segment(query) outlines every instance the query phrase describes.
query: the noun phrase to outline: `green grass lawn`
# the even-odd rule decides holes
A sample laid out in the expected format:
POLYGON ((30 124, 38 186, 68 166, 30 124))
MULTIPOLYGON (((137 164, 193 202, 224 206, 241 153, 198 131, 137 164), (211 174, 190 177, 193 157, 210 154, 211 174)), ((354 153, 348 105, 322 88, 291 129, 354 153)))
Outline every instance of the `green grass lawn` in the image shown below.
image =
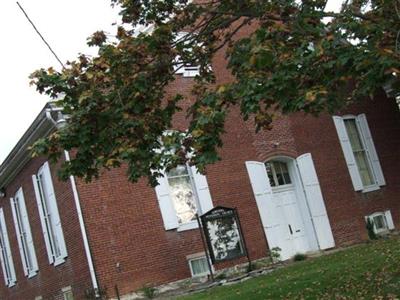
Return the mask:
POLYGON ((295 263, 266 275, 255 278, 236 285, 224 286, 211 289, 206 292, 186 296, 179 299, 400 299, 400 240, 397 236, 387 240, 382 240, 354 247, 332 254, 295 263))

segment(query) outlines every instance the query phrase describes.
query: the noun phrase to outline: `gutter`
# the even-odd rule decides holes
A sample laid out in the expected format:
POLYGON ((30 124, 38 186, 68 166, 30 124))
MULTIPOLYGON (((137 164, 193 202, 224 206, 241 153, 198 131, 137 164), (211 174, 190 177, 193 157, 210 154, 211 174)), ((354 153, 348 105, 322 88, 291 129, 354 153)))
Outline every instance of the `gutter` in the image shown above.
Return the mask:
MULTIPOLYGON (((79 223, 83 241, 85 253, 87 260, 91 279, 96 298, 99 298, 99 289, 98 282, 94 266, 93 259, 89 243, 88 237, 80 203, 80 199, 75 179, 71 174, 70 179, 74 200, 77 211, 79 223)), ((62 114, 62 109, 55 107, 46 109, 46 117, 57 129, 61 129, 67 124, 66 121, 67 116, 62 114)), ((68 151, 64 150, 65 159, 68 163, 70 160, 70 156, 68 151)))
MULTIPOLYGON (((77 188, 76 182, 74 176, 71 175, 70 178, 75 204, 77 210, 80 227, 82 234, 83 242, 86 256, 88 263, 90 275, 94 291, 97 299, 99 295, 99 290, 97 278, 95 270, 94 265, 87 234, 80 203, 80 199, 77 188)), ((64 151, 66 161, 70 161, 69 151, 64 151)))

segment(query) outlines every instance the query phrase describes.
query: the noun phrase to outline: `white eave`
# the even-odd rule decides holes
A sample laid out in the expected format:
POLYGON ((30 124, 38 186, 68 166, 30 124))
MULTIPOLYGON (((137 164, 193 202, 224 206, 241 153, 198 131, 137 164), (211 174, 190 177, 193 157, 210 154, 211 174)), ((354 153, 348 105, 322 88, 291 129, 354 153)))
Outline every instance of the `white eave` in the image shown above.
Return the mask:
POLYGON ((50 105, 51 104, 47 103, 21 138, 13 149, 0 166, 0 189, 6 187, 16 176, 31 158, 29 147, 40 138, 47 136, 49 133, 55 129, 54 125, 46 116, 46 109, 50 109, 50 105))

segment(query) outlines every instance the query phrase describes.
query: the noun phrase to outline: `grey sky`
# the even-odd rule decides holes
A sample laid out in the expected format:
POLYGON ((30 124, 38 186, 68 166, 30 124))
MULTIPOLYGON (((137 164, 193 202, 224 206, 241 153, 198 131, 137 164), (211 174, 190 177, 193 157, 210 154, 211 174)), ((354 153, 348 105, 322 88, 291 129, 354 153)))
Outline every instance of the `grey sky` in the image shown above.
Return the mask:
MULTIPOLYGON (((54 66, 57 70, 61 67, 34 31, 16 4, 15 0, 2 0, 0 6, 0 24, 2 41, 0 48, 1 65, 0 80, 0 163, 2 162, 20 138, 49 99, 37 93, 34 88, 29 86, 28 75, 38 68, 54 66)), ((117 10, 110 8, 110 0, 19 0, 21 4, 62 61, 71 60, 75 58, 79 52, 88 53, 93 53, 93 49, 89 49, 86 45, 86 38, 95 31, 101 29, 111 32, 116 30, 110 25, 118 19, 117 10)), ((329 10, 338 8, 343 0, 329 0, 328 5, 329 10)))

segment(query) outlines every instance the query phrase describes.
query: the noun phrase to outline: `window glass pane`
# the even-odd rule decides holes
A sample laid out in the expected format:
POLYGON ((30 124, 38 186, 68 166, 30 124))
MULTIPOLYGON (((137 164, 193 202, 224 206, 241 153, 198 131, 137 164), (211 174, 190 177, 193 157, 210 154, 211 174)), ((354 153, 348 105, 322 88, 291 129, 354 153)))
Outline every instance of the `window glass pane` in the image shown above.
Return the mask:
POLYGON ((207 262, 205 257, 203 257, 203 258, 191 260, 190 264, 191 263, 193 275, 197 275, 206 274, 208 273, 208 267, 207 262))
POLYGON ((273 162, 274 167, 276 175, 278 185, 283 185, 285 184, 284 179, 280 165, 280 162, 273 162))
POLYGON ((167 176, 170 177, 185 175, 188 175, 188 169, 186 165, 179 165, 175 168, 174 168, 167 172, 167 176))
POLYGON ((362 152, 355 152, 354 154, 357 165, 361 178, 362 182, 364 186, 368 186, 374 184, 374 182, 369 165, 367 159, 366 154, 363 150, 362 152))
POLYGON ((387 228, 385 220, 383 215, 378 215, 373 218, 375 227, 377 230, 384 229, 386 229, 387 228))
POLYGON ((358 130, 355 119, 346 119, 344 120, 346 128, 350 141, 353 151, 357 151, 364 150, 358 130))
POLYGON ((287 165, 287 163, 281 162, 280 163, 280 164, 282 175, 284 179, 285 184, 290 184, 291 182, 291 181, 287 165))
POLYGON ((179 223, 186 223, 196 219, 195 215, 197 211, 193 188, 191 182, 189 174, 184 176, 169 178, 168 177, 168 181, 170 186, 170 192, 171 196, 177 215, 179 223))
POLYGON ((278 185, 283 185, 292 183, 291 182, 291 181, 289 173, 287 166, 287 164, 283 162, 276 161, 272 163, 275 171, 278 185))
POLYGON ((271 163, 267 162, 266 161, 265 165, 267 173, 269 180, 271 186, 275 186, 276 185, 274 180, 271 166, 271 163))
POLYGON ((362 143, 361 136, 358 129, 355 119, 347 119, 344 120, 346 128, 349 138, 350 142, 356 162, 360 175, 363 185, 367 186, 375 184, 374 179, 367 156, 366 152, 362 143))

